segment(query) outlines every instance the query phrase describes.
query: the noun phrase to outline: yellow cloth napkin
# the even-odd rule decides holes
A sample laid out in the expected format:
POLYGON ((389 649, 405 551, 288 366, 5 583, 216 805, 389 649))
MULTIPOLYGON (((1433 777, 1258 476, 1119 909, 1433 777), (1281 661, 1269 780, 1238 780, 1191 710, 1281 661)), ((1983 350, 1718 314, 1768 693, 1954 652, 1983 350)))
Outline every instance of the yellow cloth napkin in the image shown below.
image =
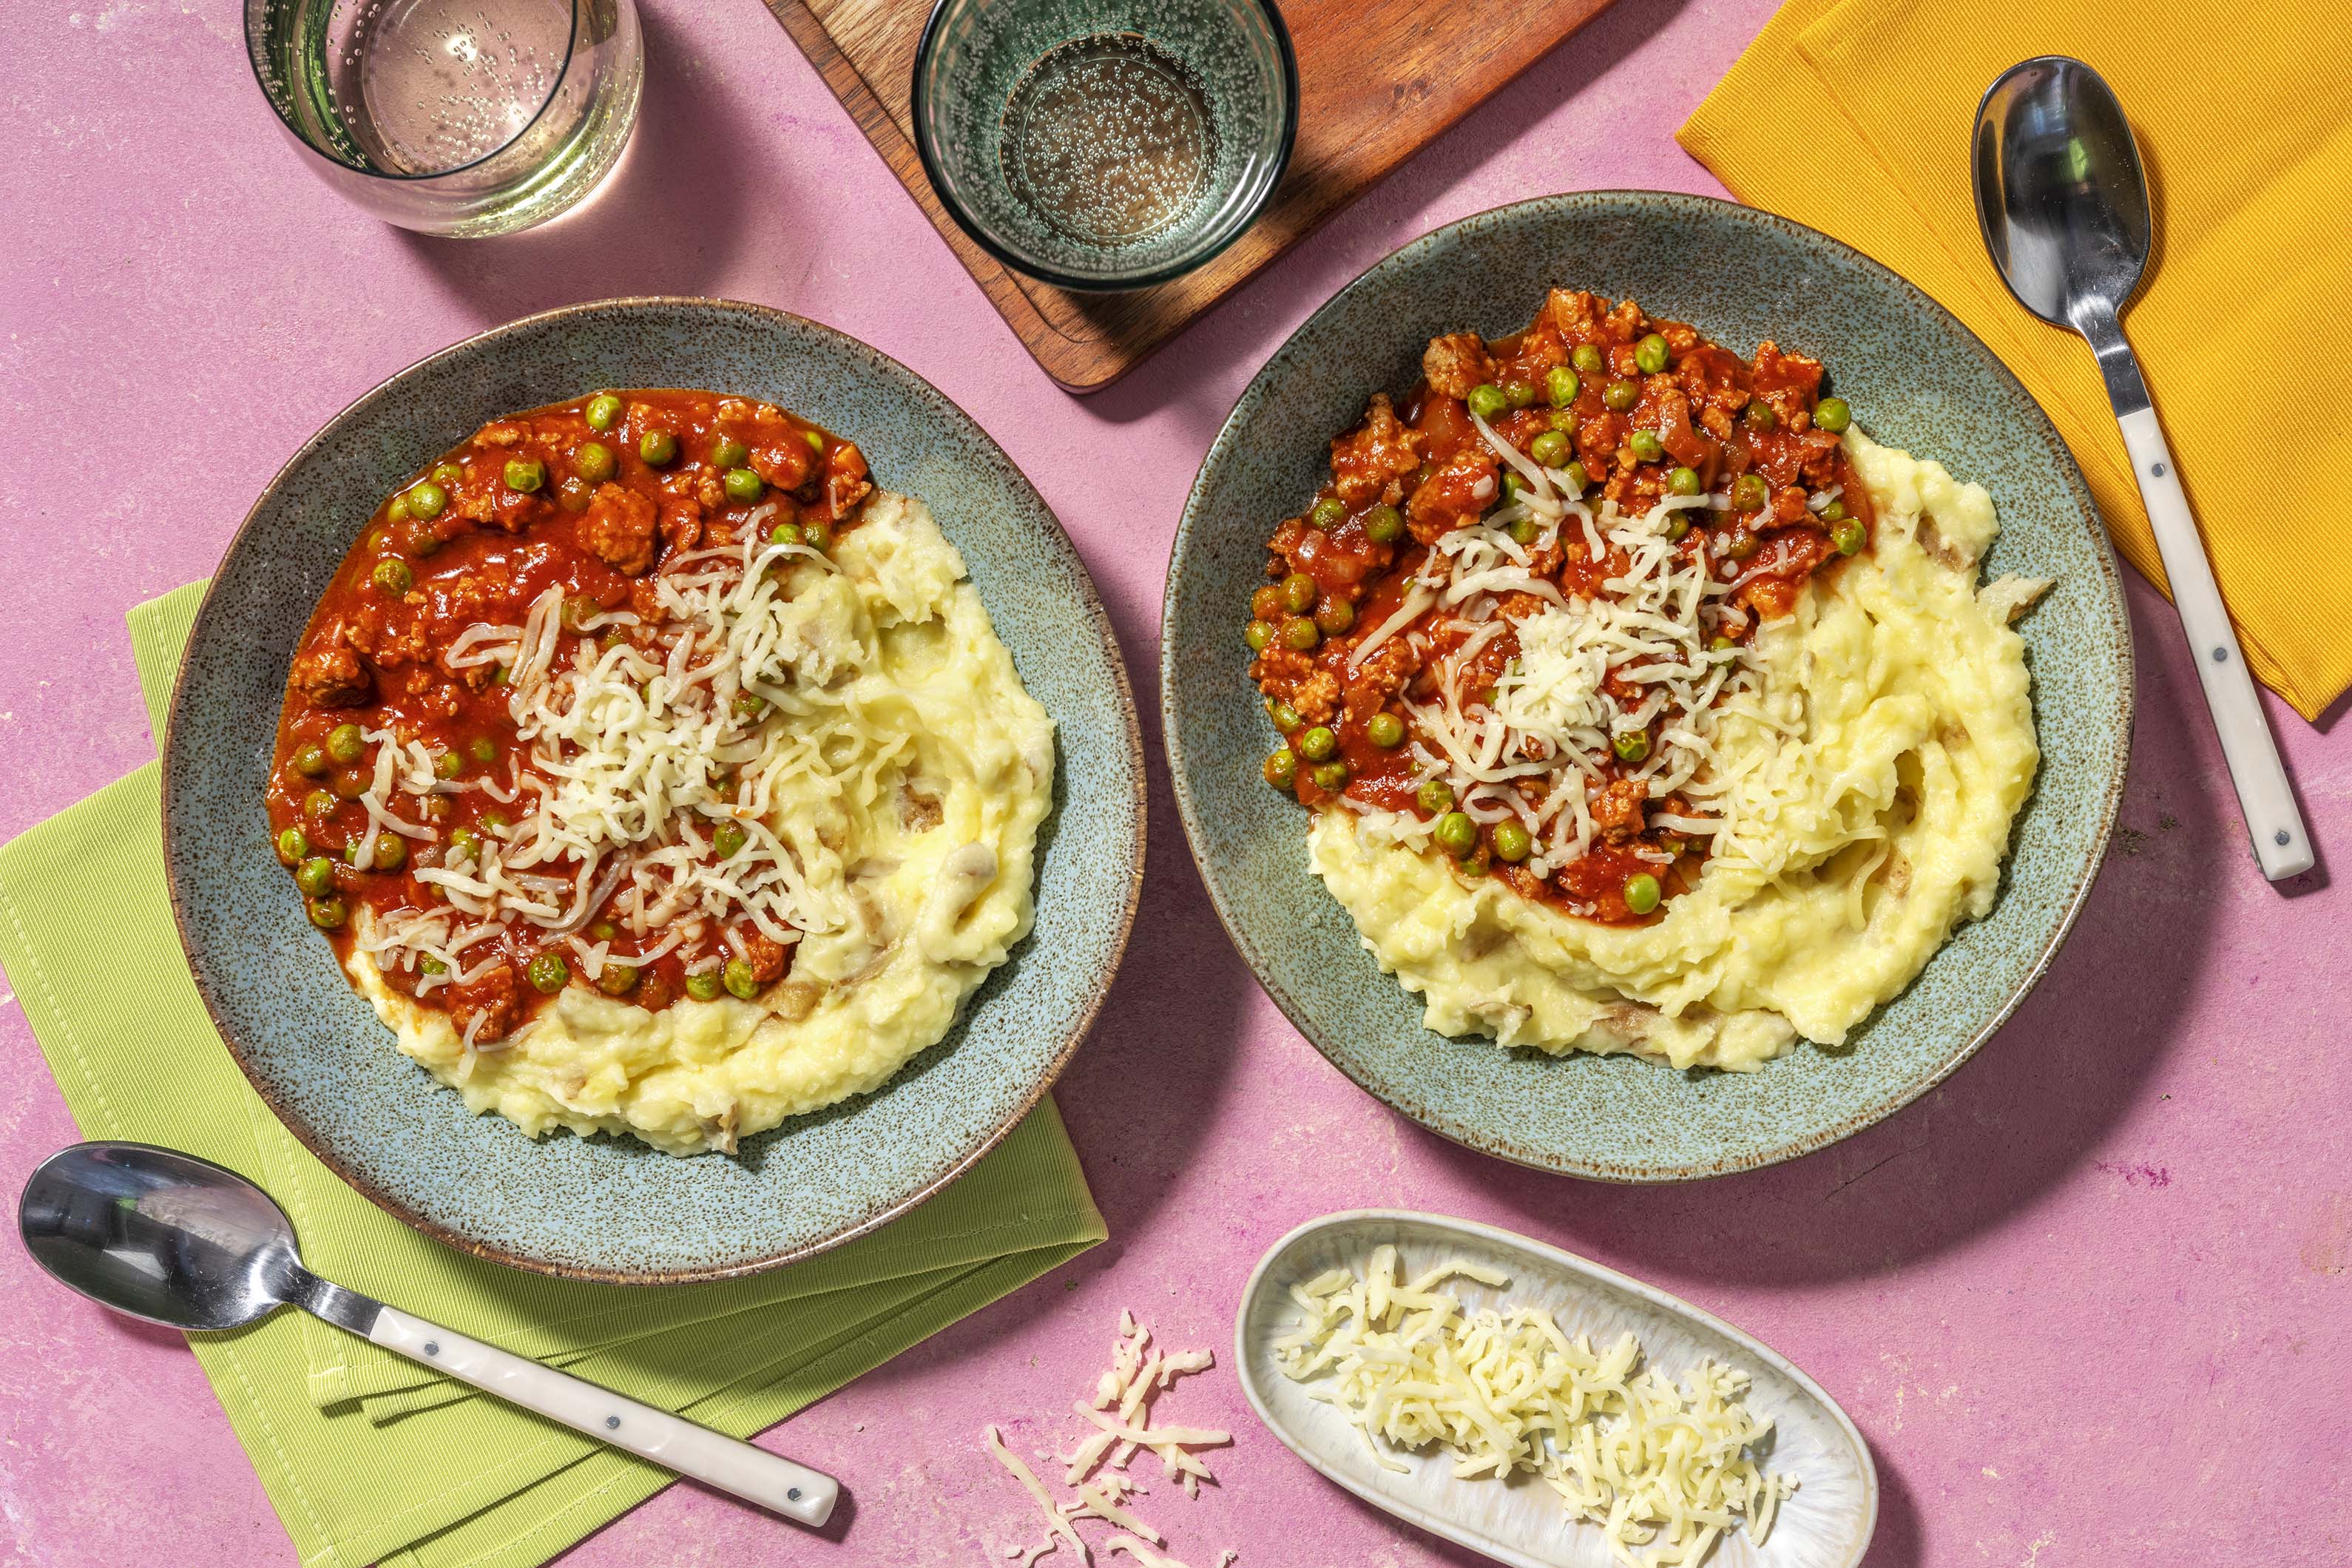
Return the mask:
MULTIPOLYGON (((161 864, 158 768, 151 764, 0 847, 0 961, 84 1134, 161 1142, 213 1159, 260 1179, 290 1214, 310 1263, 326 1277, 741 1436, 760 1430, 1098 1242, 1107 1234, 1050 1098, 964 1178, 890 1226, 804 1263, 740 1280, 639 1289, 551 1279, 481 1262, 425 1239, 362 1198, 311 1157, 255 1096, 209 1026, 173 932, 161 864)), ((668 1473, 451 1383, 295 1311, 249 1329, 190 1341, 305 1565, 394 1563, 415 1568, 531 1568, 667 1484, 668 1473)), ((131 612, 133 651, 156 729, 200 592, 197 584, 131 612)))
POLYGON ((2112 84, 2133 121, 2154 197, 2158 243, 2141 291, 2124 317, 2253 670, 2310 719, 2352 686, 2352 579, 2333 536, 2352 461, 2352 417, 2343 388, 2352 343, 2352 258, 2344 208, 2352 180, 2352 7, 2343 0, 2273 0, 2256 13, 2190 0, 2081 0, 2064 6, 1998 5, 1980 0, 1789 0, 1679 133, 1682 143, 1742 200, 1818 227, 1869 254, 1930 293, 1985 340, 2042 404, 2078 458, 2120 552, 2160 587, 2164 581, 2139 495, 2089 351, 2075 336, 2033 319, 2009 296, 1980 243, 1970 189, 1969 133, 1979 96, 2000 69, 2036 54, 2068 54, 2087 61, 2112 84), (2273 84, 2245 61, 2250 38, 2294 61, 2273 84))

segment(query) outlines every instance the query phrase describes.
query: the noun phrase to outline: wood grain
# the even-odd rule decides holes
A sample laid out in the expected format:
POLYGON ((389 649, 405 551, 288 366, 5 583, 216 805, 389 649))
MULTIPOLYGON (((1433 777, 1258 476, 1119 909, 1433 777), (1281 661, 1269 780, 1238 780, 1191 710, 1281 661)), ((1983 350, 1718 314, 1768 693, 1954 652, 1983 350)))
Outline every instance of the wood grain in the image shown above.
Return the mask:
POLYGON ((929 7, 919 0, 766 0, 771 9, 1042 367, 1064 387, 1081 394, 1109 385, 1211 306, 1367 189, 1606 6, 1610 0, 1521 0, 1510 5, 1473 5, 1462 0, 1291 0, 1281 8, 1293 37, 1301 83, 1300 126, 1290 165, 1265 216, 1225 253, 1187 277, 1147 289, 1107 296, 1061 289, 1013 272, 967 238, 932 193, 913 144, 908 100, 915 50, 929 7))

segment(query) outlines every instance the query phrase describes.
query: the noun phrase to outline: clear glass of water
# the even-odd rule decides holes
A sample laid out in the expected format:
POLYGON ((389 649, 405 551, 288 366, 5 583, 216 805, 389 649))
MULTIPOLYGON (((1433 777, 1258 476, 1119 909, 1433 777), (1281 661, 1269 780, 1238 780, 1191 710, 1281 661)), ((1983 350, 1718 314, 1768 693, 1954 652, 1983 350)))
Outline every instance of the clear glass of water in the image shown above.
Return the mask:
POLYGON ((436 236, 478 237, 519 231, 554 218, 592 194, 617 163, 635 121, 643 76, 641 35, 632 0, 245 0, 248 52, 261 87, 306 163, 348 199, 386 222, 436 236))

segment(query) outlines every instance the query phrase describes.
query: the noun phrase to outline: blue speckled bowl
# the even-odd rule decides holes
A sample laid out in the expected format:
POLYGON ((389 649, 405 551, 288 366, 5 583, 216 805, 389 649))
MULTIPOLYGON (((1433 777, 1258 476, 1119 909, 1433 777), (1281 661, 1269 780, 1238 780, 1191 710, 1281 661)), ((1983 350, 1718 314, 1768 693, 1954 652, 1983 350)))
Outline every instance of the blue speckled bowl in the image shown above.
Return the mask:
POLYGON ((1688 195, 1613 191, 1541 198, 1472 216, 1411 243, 1343 289, 1293 335, 1247 387, 1201 468, 1175 542, 1163 620, 1163 709, 1176 796, 1195 857, 1226 928, 1276 1003, 1328 1058, 1368 1090, 1446 1137, 1513 1162, 1626 1183, 1690 1179, 1760 1166, 1821 1148, 1891 1113, 1955 1070, 2014 1009, 2063 939, 2099 866, 2125 777, 2134 696, 2129 627, 2115 563, 2078 469, 2044 414, 1987 348, 1932 300, 1878 264, 1815 231, 1762 212, 1688 195), (1410 386, 1430 335, 1468 327, 1494 335, 1523 328, 1552 285, 1630 296, 1746 353, 1763 337, 1822 359, 1865 431, 1988 487, 2003 525, 1986 571, 2054 577, 2057 585, 2024 622, 2043 759, 2037 788, 2018 820, 2003 892, 1988 919, 1964 926, 1912 985, 1834 1051, 1806 1045, 1755 1074, 1679 1073, 1630 1058, 1551 1057, 1437 1037, 1421 1026, 1422 1004, 1377 970, 1344 911, 1307 868, 1303 813, 1261 781, 1259 761, 1277 742, 1247 679, 1241 632, 1274 521, 1297 512, 1327 470, 1328 440, 1360 418, 1369 394, 1410 386))
POLYGON ((1145 805, 1139 735, 1127 675, 1088 574, 1048 508, 1001 449, 961 411, 906 367, 837 331, 761 306, 688 299, 633 299, 568 307, 486 332, 404 370, 334 417, 273 479, 232 543, 198 616, 172 703, 162 787, 167 878, 194 977, 224 1038, 262 1098, 324 1163, 394 1215, 465 1251, 542 1272, 625 1283, 701 1279, 754 1271, 803 1258, 877 1227, 962 1173, 1037 1103, 1087 1028, 1126 942, 1139 883, 1145 805), (924 498, 961 552, 1025 683, 1057 722, 1056 811, 1041 832, 1034 932, 975 994, 950 1035, 879 1090, 745 1141, 740 1157, 673 1158, 637 1142, 556 1135, 536 1143, 499 1117, 478 1117, 406 1057, 344 979, 275 860, 260 801, 289 659, 313 605, 381 496, 489 418, 606 387, 700 387, 772 399, 859 442, 879 484, 924 498))

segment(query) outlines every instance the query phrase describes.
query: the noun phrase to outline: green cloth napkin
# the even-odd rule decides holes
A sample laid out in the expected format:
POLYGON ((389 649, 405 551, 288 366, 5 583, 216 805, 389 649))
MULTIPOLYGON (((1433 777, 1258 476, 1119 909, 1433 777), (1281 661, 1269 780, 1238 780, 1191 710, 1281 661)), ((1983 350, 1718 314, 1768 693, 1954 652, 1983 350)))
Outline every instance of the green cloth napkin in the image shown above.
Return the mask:
MULTIPOLYGON (((1107 1237, 1051 1098, 960 1182, 885 1229, 806 1262, 745 1279, 650 1289, 567 1282, 488 1265, 431 1242, 372 1205, 316 1162, 256 1097, 213 1031, 176 945, 161 864, 158 766, 151 763, 0 847, 0 959, 83 1133, 150 1142, 194 1152, 262 1180, 292 1217, 310 1264, 328 1278, 740 1436, 757 1432, 1107 1237), (150 981, 127 992, 121 981, 125 951, 144 956, 150 981), (85 938, 101 925, 115 935, 102 946, 85 938)), ((523 1568, 541 1563, 667 1484, 669 1473, 481 1395, 296 1311, 234 1333, 190 1335, 191 1344, 305 1563, 523 1568)), ((203 584, 193 584, 132 611, 129 619, 139 675, 157 733, 203 584)))

